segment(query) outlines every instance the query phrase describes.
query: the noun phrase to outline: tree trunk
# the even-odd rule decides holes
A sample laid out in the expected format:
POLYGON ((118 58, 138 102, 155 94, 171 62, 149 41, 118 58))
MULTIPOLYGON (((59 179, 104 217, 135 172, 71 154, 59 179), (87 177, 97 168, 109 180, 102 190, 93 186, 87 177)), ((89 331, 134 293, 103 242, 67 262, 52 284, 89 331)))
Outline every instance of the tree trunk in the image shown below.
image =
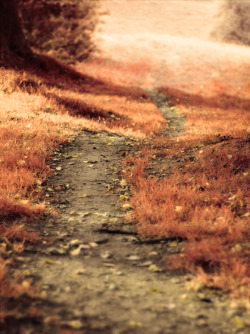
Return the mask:
POLYGON ((24 57, 31 54, 31 51, 24 36, 18 14, 17 0, 0 0, 0 55, 1 59, 8 58, 12 55, 16 55, 24 57))

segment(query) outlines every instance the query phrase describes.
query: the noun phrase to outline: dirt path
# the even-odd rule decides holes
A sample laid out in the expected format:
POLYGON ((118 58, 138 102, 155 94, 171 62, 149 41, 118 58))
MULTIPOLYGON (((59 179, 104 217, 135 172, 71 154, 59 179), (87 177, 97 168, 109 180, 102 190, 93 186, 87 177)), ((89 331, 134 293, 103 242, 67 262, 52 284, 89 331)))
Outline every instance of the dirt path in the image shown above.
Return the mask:
MULTIPOLYGON (((42 290, 42 299, 33 303, 40 309, 41 314, 37 323, 24 318, 19 329, 11 324, 2 334, 39 334, 62 333, 63 329, 70 329, 70 333, 135 333, 244 333, 235 324, 235 319, 242 311, 229 309, 224 297, 212 292, 190 292, 186 288, 189 278, 175 274, 167 269, 162 261, 163 256, 178 251, 181 243, 176 247, 172 247, 171 240, 142 240, 136 234, 136 230, 132 225, 124 223, 122 218, 125 214, 120 205, 120 195, 127 191, 126 186, 121 185, 117 173, 120 168, 119 164, 122 158, 135 149, 136 142, 131 139, 104 133, 98 134, 85 131, 68 145, 54 153, 54 167, 57 175, 51 179, 47 196, 59 198, 56 205, 61 214, 56 221, 45 221, 41 229, 45 237, 55 238, 56 242, 27 248, 21 269, 28 279, 39 280, 42 290)), ((162 97, 154 95, 163 109, 162 97)))

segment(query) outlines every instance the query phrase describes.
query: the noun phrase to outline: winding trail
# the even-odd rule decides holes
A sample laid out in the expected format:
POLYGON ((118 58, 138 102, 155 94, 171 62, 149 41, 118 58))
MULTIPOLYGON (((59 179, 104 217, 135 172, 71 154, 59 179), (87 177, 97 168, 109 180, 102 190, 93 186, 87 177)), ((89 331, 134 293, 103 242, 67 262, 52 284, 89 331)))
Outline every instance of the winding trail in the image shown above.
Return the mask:
MULTIPOLYGON (((233 312, 227 308, 225 299, 211 292, 207 294, 189 291, 185 288, 190 277, 183 277, 168 270, 162 260, 163 256, 178 251, 179 247, 171 248, 171 240, 154 240, 150 242, 139 238, 133 225, 124 223, 122 218, 125 213, 121 208, 119 195, 127 191, 126 186, 120 184, 120 180, 117 176, 122 158, 135 150, 136 141, 129 138, 103 133, 96 134, 85 130, 68 145, 54 153, 54 167, 58 174, 51 179, 51 196, 57 195, 57 209, 62 213, 56 222, 47 221, 42 228, 44 236, 56 238, 56 243, 43 244, 39 249, 35 246, 26 249, 26 261, 21 269, 29 272, 28 276, 35 277, 40 281, 43 292, 39 307, 42 313, 41 322, 33 324, 24 322, 23 328, 31 333, 61 333, 61 328, 67 328, 78 333, 110 333, 114 334, 123 333, 180 333, 234 333, 232 326, 233 312)), ((163 108, 163 96, 154 93, 154 99, 158 101, 158 105, 163 108)))

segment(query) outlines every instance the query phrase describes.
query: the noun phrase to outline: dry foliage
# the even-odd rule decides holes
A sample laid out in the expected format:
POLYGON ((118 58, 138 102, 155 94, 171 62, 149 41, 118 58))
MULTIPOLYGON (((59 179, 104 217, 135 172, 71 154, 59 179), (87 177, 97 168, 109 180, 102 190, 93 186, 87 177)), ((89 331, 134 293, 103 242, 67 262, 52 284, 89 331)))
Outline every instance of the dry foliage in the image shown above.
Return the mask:
POLYGON ((1 220, 0 229, 0 264, 1 268, 0 277, 0 296, 3 302, 0 316, 2 320, 13 312, 13 308, 9 310, 6 304, 8 300, 7 296, 17 298, 30 291, 20 277, 16 278, 10 273, 9 268, 15 263, 9 260, 21 252, 25 243, 33 243, 39 241, 39 234, 34 231, 34 221, 40 220, 38 215, 51 212, 50 205, 45 196, 47 189, 46 178, 52 174, 50 167, 50 156, 57 147, 69 141, 71 137, 84 129, 95 131, 108 131, 138 138, 144 138, 152 133, 156 134, 167 123, 143 90, 134 88, 126 89, 98 81, 82 75, 52 59, 47 57, 42 57, 35 67, 29 67, 19 71, 1 68, 0 73, 0 216, 1 220))
POLYGON ((99 21, 99 0, 62 0, 59 1, 55 0, 51 1, 45 0, 18 0, 19 11, 25 36, 32 48, 41 52, 47 52, 61 60, 69 64, 86 59, 96 48, 93 39, 93 33, 99 21))
POLYGON ((249 1, 235 0, 224 0, 221 5, 220 13, 218 14, 219 18, 219 21, 216 28, 212 31, 212 36, 222 41, 246 45, 250 46, 250 5, 249 1))
POLYGON ((222 108, 205 106, 201 108, 190 100, 172 95, 172 103, 178 103, 178 109, 185 113, 187 120, 187 132, 177 139, 167 139, 159 137, 150 143, 140 152, 138 157, 132 157, 127 160, 127 166, 124 176, 131 185, 132 197, 130 202, 134 210, 134 219, 137 223, 139 233, 148 237, 175 237, 184 240, 184 245, 180 254, 167 258, 173 267, 192 271, 197 274, 206 285, 232 292, 236 296, 246 297, 250 285, 249 240, 250 235, 249 222, 249 136, 247 129, 249 117, 247 108, 233 108, 226 111, 222 108), (155 176, 150 173, 152 169, 157 172, 155 176))

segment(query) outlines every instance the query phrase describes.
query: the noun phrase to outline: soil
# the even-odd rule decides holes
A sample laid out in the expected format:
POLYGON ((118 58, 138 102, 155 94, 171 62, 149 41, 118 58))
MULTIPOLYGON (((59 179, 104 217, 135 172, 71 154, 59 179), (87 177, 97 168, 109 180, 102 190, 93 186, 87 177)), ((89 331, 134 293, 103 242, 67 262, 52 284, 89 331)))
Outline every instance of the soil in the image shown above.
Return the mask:
MULTIPOLYGON (((200 289, 193 291, 187 289, 191 276, 173 272, 167 266, 164 257, 180 251, 182 241, 173 246, 173 240, 163 239, 143 239, 137 235, 136 227, 131 223, 125 223, 123 218, 126 213, 122 207, 123 202, 120 197, 129 191, 121 181, 122 158, 135 151, 140 142, 116 135, 83 131, 80 135, 54 153, 54 169, 56 175, 49 180, 47 197, 55 206, 60 215, 56 220, 46 219, 40 227, 44 242, 37 246, 27 246, 23 257, 19 258, 21 270, 28 280, 38 281, 42 291, 41 298, 33 300, 33 306, 39 308, 40 314, 34 319, 20 315, 18 322, 12 316, 1 334, 35 333, 62 333, 63 328, 79 333, 110 333, 115 334, 140 333, 244 333, 244 329, 238 325, 237 320, 245 317, 243 310, 230 308, 225 296, 216 291, 200 289)), ((151 92, 159 107, 164 108, 164 96, 151 92)), ((183 119, 175 115, 175 122, 180 118, 180 124, 175 123, 180 133, 183 126, 183 119)))

